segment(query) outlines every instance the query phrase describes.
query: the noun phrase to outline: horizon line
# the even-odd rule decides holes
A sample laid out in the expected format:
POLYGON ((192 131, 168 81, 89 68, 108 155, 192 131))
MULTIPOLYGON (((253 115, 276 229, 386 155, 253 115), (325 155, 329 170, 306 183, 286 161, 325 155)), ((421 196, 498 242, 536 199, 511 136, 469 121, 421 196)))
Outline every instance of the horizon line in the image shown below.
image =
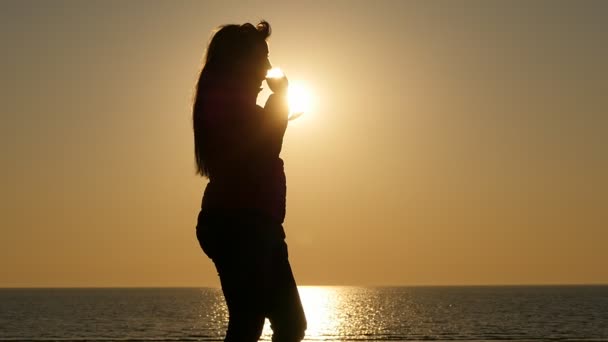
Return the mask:
MULTIPOLYGON (((608 283, 603 283, 526 283, 510 284, 506 283, 502 284, 422 284, 376 285, 357 285, 335 284, 311 285, 298 285, 298 287, 335 287, 388 288, 406 288, 429 287, 562 287, 589 286, 608 286, 608 283)), ((4 286, 0 285, 0 290, 21 289, 216 289, 221 290, 220 286, 152 286, 147 285, 141 286, 52 286, 4 286)))

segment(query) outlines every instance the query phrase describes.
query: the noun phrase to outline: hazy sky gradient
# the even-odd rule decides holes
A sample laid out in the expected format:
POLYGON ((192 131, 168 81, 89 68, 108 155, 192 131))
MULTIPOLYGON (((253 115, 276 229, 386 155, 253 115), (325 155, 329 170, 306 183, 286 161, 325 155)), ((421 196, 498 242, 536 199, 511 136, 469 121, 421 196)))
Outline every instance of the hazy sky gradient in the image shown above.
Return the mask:
POLYGON ((139 1, 3 1, 0 5, 0 49, 1 156, 0 286, 219 286, 215 270, 197 244, 194 228, 205 180, 195 176, 190 110, 195 82, 210 33, 219 24, 268 20, 274 29, 270 42, 270 59, 292 79, 307 82, 317 97, 315 109, 289 126, 282 154, 288 179, 286 233, 296 277, 301 285, 343 284, 364 285, 578 283, 608 283, 608 7, 607 1, 329 1, 288 3, 284 1, 237 2, 139 1))

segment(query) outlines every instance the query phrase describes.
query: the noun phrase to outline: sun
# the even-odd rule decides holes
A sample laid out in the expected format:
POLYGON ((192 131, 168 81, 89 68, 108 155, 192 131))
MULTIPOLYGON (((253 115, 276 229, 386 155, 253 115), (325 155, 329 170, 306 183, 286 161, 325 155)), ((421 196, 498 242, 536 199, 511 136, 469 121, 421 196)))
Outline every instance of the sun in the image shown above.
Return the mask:
MULTIPOLYGON (((305 114, 309 114, 313 108, 314 98, 308 86, 304 83, 298 80, 289 80, 288 97, 288 102, 290 110, 290 115, 289 120, 293 120, 305 114)), ((268 71, 267 76, 268 77, 276 78, 285 76, 283 72, 280 68, 275 67, 268 71)))
POLYGON ((297 82, 293 82, 289 85, 288 96, 288 100, 290 111, 290 120, 294 119, 302 115, 305 115, 310 113, 312 109, 313 102, 313 98, 311 93, 308 88, 303 83, 297 82))

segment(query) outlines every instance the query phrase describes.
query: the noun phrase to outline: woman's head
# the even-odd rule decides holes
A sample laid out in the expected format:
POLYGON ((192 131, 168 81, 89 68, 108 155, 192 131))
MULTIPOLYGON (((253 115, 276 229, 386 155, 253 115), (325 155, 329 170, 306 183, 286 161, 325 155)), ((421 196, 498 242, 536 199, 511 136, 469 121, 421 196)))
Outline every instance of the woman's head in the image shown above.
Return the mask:
POLYGON ((266 40, 271 35, 271 28, 269 23, 263 20, 255 26, 249 23, 238 25, 233 24, 221 26, 212 37, 207 48, 204 66, 200 74, 196 88, 193 110, 193 119, 197 173, 203 176, 209 176, 209 146, 205 146, 204 140, 205 130, 205 121, 203 120, 205 108, 204 102, 209 100, 211 96, 206 96, 213 92, 220 93, 225 97, 236 99, 250 99, 255 105, 255 99, 267 72, 271 67, 268 57, 268 48, 266 40))
POLYGON ((240 25, 224 25, 214 34, 207 48, 205 63, 202 74, 209 74, 223 82, 235 83, 232 85, 247 87, 257 90, 264 79, 267 71, 271 67, 268 57, 268 48, 266 40, 271 35, 271 29, 269 23, 262 20, 257 26, 247 23, 240 25))

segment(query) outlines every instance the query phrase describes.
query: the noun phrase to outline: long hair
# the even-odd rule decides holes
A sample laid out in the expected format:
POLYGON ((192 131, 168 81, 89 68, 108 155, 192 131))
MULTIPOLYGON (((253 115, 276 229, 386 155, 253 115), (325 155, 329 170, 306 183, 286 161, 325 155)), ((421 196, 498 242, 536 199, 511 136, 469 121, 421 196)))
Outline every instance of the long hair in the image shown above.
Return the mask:
POLYGON ((210 177, 209 158, 210 147, 205 145, 204 139, 206 130, 204 117, 205 109, 206 94, 221 85, 228 86, 232 89, 245 88, 253 86, 258 87, 255 83, 255 79, 252 75, 254 71, 258 57, 254 55, 260 45, 264 43, 271 33, 270 24, 263 20, 255 26, 249 23, 238 25, 233 24, 220 26, 211 39, 206 51, 205 61, 197 82, 194 100, 193 111, 194 144, 196 165, 196 174, 206 177, 210 177))

